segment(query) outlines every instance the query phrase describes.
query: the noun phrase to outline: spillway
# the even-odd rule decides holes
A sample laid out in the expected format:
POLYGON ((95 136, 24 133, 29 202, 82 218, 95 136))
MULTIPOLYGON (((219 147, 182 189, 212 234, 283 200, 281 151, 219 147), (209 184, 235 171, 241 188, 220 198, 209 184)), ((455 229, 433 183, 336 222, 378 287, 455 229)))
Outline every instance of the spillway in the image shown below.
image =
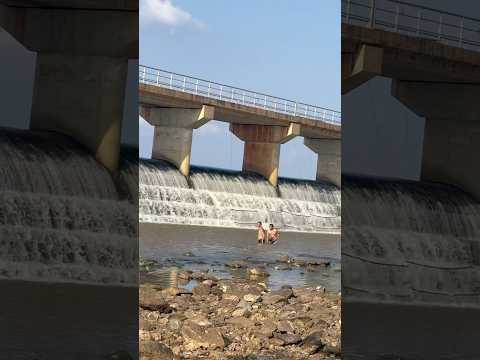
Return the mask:
POLYGON ((252 228, 258 220, 267 223, 273 223, 283 231, 305 231, 338 233, 340 229, 340 190, 332 184, 298 180, 280 179, 278 189, 272 186, 262 177, 252 174, 192 166, 190 178, 186 178, 176 169, 166 162, 158 160, 148 160, 142 159, 139 163, 140 200, 139 205, 140 222, 149 223, 164 223, 215 226, 238 228, 252 228))
POLYGON ((343 301, 380 302, 402 304, 423 304, 480 306, 480 204, 470 196, 456 187, 435 183, 345 177, 342 189, 343 204, 342 247, 342 260, 344 272, 342 277, 343 301))
POLYGON ((120 192, 116 181, 85 149, 67 137, 55 133, 0 129, 0 278, 57 282, 72 282, 132 285, 136 283, 138 251, 137 244, 137 207, 129 193, 133 194, 135 169, 124 161, 119 176, 125 190, 120 192))

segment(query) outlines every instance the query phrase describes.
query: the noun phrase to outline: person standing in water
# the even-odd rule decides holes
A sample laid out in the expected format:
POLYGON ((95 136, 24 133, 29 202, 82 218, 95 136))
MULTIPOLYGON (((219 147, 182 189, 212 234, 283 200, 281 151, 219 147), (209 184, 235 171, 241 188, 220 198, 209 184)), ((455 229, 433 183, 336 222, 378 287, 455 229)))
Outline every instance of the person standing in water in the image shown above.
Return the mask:
POLYGON ((258 221, 260 222, 257 222, 257 239, 259 244, 265 244, 266 238, 265 230, 262 225, 262 222, 258 221))
POLYGON ((278 229, 275 228, 273 224, 269 224, 269 228, 267 233, 267 237, 268 243, 273 244, 275 244, 278 240, 279 236, 279 232, 278 229))

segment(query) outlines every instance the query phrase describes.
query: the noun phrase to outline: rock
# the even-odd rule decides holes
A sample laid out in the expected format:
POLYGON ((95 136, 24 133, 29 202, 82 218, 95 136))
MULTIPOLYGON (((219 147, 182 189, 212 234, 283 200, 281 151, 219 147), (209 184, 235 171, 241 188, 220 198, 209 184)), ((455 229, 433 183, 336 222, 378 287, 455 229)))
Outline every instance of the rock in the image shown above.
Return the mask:
POLYGON ((295 334, 281 333, 276 333, 275 332, 274 337, 283 341, 284 343, 284 345, 292 345, 301 342, 301 337, 295 334))
POLYGON ((163 290, 162 289, 162 294, 166 296, 178 296, 184 294, 192 294, 192 292, 184 288, 171 287, 163 290))
POLYGON ((328 353, 336 355, 340 355, 341 354, 341 350, 340 347, 336 346, 333 346, 329 344, 327 344, 323 347, 322 351, 328 353))
POLYGON ((149 287, 142 286, 139 290, 139 306, 143 309, 151 311, 157 311, 163 313, 170 313, 172 310, 169 304, 165 299, 161 291, 159 291, 153 288, 149 287))
POLYGON ((256 268, 250 268, 247 270, 249 275, 253 276, 254 277, 265 277, 269 276, 268 272, 264 269, 259 267, 254 267, 256 268))
POLYGON ((225 346, 225 342, 221 333, 217 328, 204 328, 200 326, 196 325, 192 323, 185 323, 182 328, 181 333, 184 339, 185 343, 184 342, 185 349, 189 351, 201 348, 206 349, 218 349, 222 350, 225 346))
POLYGON ((286 333, 294 333, 294 328, 292 324, 289 320, 282 320, 277 323, 277 328, 279 332, 286 333))
POLYGON ((268 320, 263 321, 257 331, 258 332, 263 335, 270 338, 271 337, 273 336, 273 332, 277 330, 277 327, 275 323, 271 320, 270 320, 266 319, 268 320))
POLYGON ((189 318, 187 321, 193 322, 195 324, 203 327, 210 326, 213 324, 203 315, 199 314, 189 318))
POLYGON ((263 296, 262 300, 264 304, 269 305, 277 303, 281 301, 286 301, 292 297, 294 295, 292 289, 288 288, 285 288, 278 290, 267 294, 263 296))
POLYGON ((197 296, 206 296, 210 294, 211 287, 202 283, 198 285, 193 289, 193 294, 197 296))
POLYGON ((254 303, 258 301, 261 297, 260 295, 256 294, 247 294, 243 296, 243 299, 248 302, 254 303))
POLYGON ((168 321, 168 327, 170 330, 177 331, 181 329, 183 322, 181 319, 174 317, 175 318, 170 318, 168 321))
POLYGON ((141 354, 150 354, 155 355, 155 359, 169 360, 174 359, 174 355, 172 351, 168 346, 161 342, 149 340, 145 339, 139 342, 139 350, 141 354))
POLYGON ((191 252, 187 252, 183 254, 184 256, 189 257, 194 257, 195 255, 191 252))
POLYGON ((224 322, 228 324, 229 324, 242 328, 249 328, 254 326, 255 324, 253 320, 243 317, 234 317, 229 319, 228 319, 224 322))
POLYGON ((247 315, 251 312, 245 308, 241 307, 236 309, 232 312, 232 317, 242 317, 247 315))
POLYGON ((284 341, 278 338, 273 338, 269 340, 269 345, 274 346, 283 346, 285 344, 284 341))
POLYGON ((284 255, 282 256, 278 259, 279 264, 280 263, 290 263, 293 259, 292 260, 289 256, 285 255, 284 255))
POLYGON ((209 287, 213 286, 214 283, 213 280, 209 279, 202 281, 202 284, 207 286, 209 287))
POLYGON ((315 331, 309 335, 302 341, 302 345, 305 350, 309 353, 311 354, 316 352, 321 348, 323 347, 322 336, 322 332, 318 331, 315 331))
POLYGON ((308 262, 307 260, 307 265, 310 266, 315 266, 326 267, 330 265, 330 261, 326 260, 309 260, 308 262))
POLYGON ((247 268, 248 266, 248 262, 244 260, 239 260, 235 261, 230 261, 225 264, 226 267, 237 269, 242 268, 247 268))

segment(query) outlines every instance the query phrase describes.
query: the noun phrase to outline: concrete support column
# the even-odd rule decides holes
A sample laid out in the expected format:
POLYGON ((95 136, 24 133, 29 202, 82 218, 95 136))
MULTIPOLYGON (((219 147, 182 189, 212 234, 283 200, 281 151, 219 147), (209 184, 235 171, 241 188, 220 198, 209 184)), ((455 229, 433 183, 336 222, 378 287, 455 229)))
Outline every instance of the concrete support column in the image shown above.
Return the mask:
POLYGON ((460 187, 478 199, 480 199, 480 171, 478 155, 480 151, 480 104, 478 96, 480 92, 480 85, 443 84, 394 81, 392 88, 392 94, 400 101, 418 115, 426 118, 424 138, 421 179, 426 180, 447 183, 460 187))
POLYGON ((341 188, 341 140, 337 139, 319 139, 305 138, 304 144, 318 155, 317 164, 317 173, 316 178, 320 181, 328 181, 341 188))
POLYGON ((154 132, 154 138, 152 152, 152 158, 164 160, 169 162, 176 166, 185 177, 189 175, 192 139, 193 129, 203 125, 214 117, 214 108, 210 106, 204 106, 200 109, 166 108, 146 108, 142 106, 139 110, 143 118, 155 127, 154 132))
POLYGON ((300 125, 292 122, 289 127, 279 126, 241 124, 231 124, 230 129, 237 137, 245 142, 244 148, 243 171, 248 172, 253 172, 263 176, 274 186, 278 186, 278 173, 280 150, 280 145, 300 134, 300 125))
POLYGON ((71 2, 63 7, 50 6, 40 7, 20 7, 0 6, 0 25, 27 49, 37 52, 37 60, 30 128, 60 132, 72 137, 93 153, 99 162, 112 171, 117 170, 120 153, 121 123, 123 118, 125 90, 128 65, 128 59, 138 58, 138 33, 130 30, 138 27, 138 6, 117 5, 110 9, 101 4, 86 8, 78 9, 81 5, 79 1, 73 6, 71 2))

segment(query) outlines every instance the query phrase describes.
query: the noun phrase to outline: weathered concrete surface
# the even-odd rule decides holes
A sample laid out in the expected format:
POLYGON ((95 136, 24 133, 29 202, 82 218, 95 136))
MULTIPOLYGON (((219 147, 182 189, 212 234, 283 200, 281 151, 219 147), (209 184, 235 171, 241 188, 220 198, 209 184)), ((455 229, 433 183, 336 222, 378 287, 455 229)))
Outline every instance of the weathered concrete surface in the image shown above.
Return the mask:
POLYGON ((357 64, 356 72, 363 70, 367 72, 373 69, 376 75, 397 79, 417 81, 480 83, 480 53, 450 46, 438 41, 409 36, 386 31, 347 24, 342 24, 342 81, 347 83, 353 72, 355 64, 357 64), (373 55, 372 48, 381 48, 381 59, 378 53, 373 55), (361 52, 364 46, 370 47, 370 53, 361 52))
POLYGON ((125 84, 127 73, 128 58, 138 58, 138 33, 130 30, 138 28, 138 4, 133 1, 58 1, 53 0, 25 1, 8 1, 0 0, 0 25, 27 49, 38 53, 37 58, 36 76, 30 128, 62 132, 74 138, 91 151, 102 164, 112 171, 117 170, 120 148, 121 122, 123 117, 125 84))
POLYGON ((168 161, 176 166, 185 177, 189 175, 192 139, 193 129, 199 127, 214 118, 214 108, 210 106, 204 106, 200 109, 185 109, 163 108, 147 108, 141 107, 140 112, 147 121, 155 127, 152 154, 152 159, 160 159, 168 161))
POLYGON ((382 76, 392 78, 392 95, 418 115, 426 118, 422 167, 422 179, 448 183, 459 186, 479 199, 480 195, 480 186, 478 180, 480 173, 474 156, 480 152, 479 116, 480 108, 478 97, 480 90, 480 53, 447 45, 439 41, 419 38, 391 32, 346 24, 342 24, 342 93, 348 92, 373 76, 382 76))
POLYGON ((478 164, 478 154, 480 154, 480 104, 478 95, 480 94, 480 85, 422 83, 395 81, 392 87, 394 96, 418 115, 426 118, 424 138, 422 172, 421 179, 453 184, 459 186, 479 200, 480 196, 480 186, 478 180, 480 176, 480 168, 478 164))
POLYGON ((144 106, 159 107, 186 108, 200 108, 204 105, 215 106, 215 120, 239 124, 250 124, 263 125, 284 126, 288 127, 292 123, 301 124, 301 129, 300 136, 319 138, 341 138, 341 128, 340 126, 298 116, 294 116, 230 102, 182 92, 153 85, 139 84, 139 103, 144 106))
POLYGON ((328 181, 333 183, 339 187, 341 187, 341 141, 334 139, 317 139, 305 138, 304 144, 318 155, 317 164, 317 170, 316 179, 319 180, 328 181))
POLYGON ((280 150, 280 145, 300 134, 301 125, 292 123, 288 126, 249 125, 243 124, 231 124, 230 129, 232 133, 245 142, 244 148, 243 167, 243 171, 250 172, 254 172, 263 176, 275 187, 278 183, 278 173, 280 150))

